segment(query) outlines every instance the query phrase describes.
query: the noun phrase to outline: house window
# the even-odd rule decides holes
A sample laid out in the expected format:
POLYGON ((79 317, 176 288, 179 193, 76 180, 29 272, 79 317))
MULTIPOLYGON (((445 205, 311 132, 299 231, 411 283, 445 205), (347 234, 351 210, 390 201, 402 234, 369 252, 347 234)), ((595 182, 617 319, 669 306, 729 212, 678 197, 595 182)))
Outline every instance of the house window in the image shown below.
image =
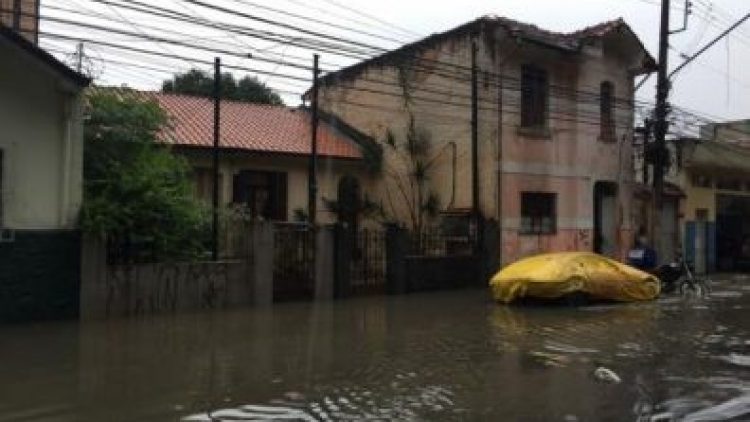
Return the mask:
POLYGON ((522 69, 521 127, 547 128, 548 106, 548 76, 546 70, 530 65, 524 65, 522 69))
POLYGON ((615 139, 614 120, 614 87, 612 83, 607 80, 600 85, 600 140, 611 141, 615 139))
POLYGON ((254 219, 281 221, 287 221, 287 174, 280 172, 245 170, 234 176, 233 187, 233 203, 245 205, 250 216, 254 219))
POLYGON ((712 186, 712 181, 710 177, 704 175, 698 174, 696 174, 692 176, 692 184, 694 187, 705 188, 711 188, 712 186))
POLYGON ((521 192, 521 234, 551 234, 556 232, 556 194, 552 193, 536 192, 521 192))
MULTIPOLYGON (((207 204, 212 204, 213 198, 213 169, 202 167, 193 168, 194 188, 194 193, 195 197, 207 204)), ((221 204, 224 202, 222 193, 223 179, 222 174, 219 173, 218 183, 219 189, 219 203, 221 204)))

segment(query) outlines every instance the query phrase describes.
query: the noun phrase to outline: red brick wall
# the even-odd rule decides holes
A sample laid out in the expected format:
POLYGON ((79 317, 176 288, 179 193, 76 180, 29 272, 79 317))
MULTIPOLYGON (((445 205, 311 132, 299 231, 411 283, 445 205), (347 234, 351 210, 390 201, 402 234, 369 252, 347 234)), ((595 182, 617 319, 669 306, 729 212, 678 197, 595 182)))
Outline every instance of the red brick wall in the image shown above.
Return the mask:
MULTIPOLYGON (((38 22, 37 17, 38 4, 39 0, 20 0, 20 10, 18 31, 25 37, 33 43, 37 43, 38 22)), ((16 21, 14 14, 16 0, 0 0, 0 23, 8 27, 14 27, 16 21)))

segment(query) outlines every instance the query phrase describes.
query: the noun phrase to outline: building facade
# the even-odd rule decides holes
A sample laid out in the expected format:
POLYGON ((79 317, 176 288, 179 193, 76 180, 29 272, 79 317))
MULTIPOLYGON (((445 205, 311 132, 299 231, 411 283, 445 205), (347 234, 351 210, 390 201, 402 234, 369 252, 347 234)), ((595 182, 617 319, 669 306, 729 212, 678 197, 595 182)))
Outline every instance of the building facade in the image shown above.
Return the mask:
POLYGON ((411 170, 403 164, 403 151, 386 145, 410 140, 410 134, 421 133, 430 143, 424 188, 434 194, 443 212, 473 209, 472 118, 472 46, 476 44, 477 84, 477 209, 484 218, 499 222, 504 264, 525 256, 550 251, 591 250, 621 259, 632 243, 634 232, 631 213, 633 184, 631 147, 633 112, 633 79, 654 69, 654 62, 633 32, 621 19, 567 34, 555 33, 504 18, 488 16, 325 76, 321 82, 320 107, 384 143, 383 172, 365 189, 382 201, 396 220, 407 221, 410 210, 408 195, 401 195, 397 175, 411 170))
POLYGON ((83 148, 82 116, 80 93, 90 80, 65 66, 19 33, 0 25, 0 142, 0 319, 37 318, 71 316, 77 313, 80 252, 80 237, 76 227, 82 198, 83 148))
POLYGON ((747 271, 750 267, 750 149, 722 141, 691 139, 681 139, 679 143, 679 153, 676 158, 680 164, 672 178, 685 193, 684 202, 681 208, 680 233, 686 258, 695 265, 696 271, 700 273, 719 271, 747 271))

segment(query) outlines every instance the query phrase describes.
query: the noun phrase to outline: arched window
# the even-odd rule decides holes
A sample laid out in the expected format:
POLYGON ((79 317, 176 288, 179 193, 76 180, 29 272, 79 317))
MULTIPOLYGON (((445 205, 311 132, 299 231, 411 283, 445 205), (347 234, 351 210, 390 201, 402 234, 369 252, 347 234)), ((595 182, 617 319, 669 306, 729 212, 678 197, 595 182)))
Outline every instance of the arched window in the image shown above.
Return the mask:
POLYGON ((600 139, 606 141, 613 141, 615 137, 614 116, 614 86, 610 81, 601 82, 600 89, 600 139))

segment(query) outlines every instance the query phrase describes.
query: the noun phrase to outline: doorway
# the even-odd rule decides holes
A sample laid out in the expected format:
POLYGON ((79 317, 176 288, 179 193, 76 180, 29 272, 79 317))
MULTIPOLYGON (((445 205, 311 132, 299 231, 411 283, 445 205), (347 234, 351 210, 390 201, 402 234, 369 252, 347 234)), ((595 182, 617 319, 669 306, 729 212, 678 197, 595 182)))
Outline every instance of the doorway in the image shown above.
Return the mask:
POLYGON ((696 212, 695 232, 694 245, 695 254, 694 263, 694 267, 697 274, 705 274, 707 271, 707 253, 708 249, 707 240, 708 209, 697 209, 696 212))
POLYGON ((611 257, 616 257, 617 253, 617 185, 613 182, 600 181, 595 183, 594 188, 594 252, 603 255, 611 257))
POLYGON ((716 244, 719 268, 720 271, 750 271, 750 197, 737 195, 717 195, 716 204, 717 215, 716 220, 716 244))

